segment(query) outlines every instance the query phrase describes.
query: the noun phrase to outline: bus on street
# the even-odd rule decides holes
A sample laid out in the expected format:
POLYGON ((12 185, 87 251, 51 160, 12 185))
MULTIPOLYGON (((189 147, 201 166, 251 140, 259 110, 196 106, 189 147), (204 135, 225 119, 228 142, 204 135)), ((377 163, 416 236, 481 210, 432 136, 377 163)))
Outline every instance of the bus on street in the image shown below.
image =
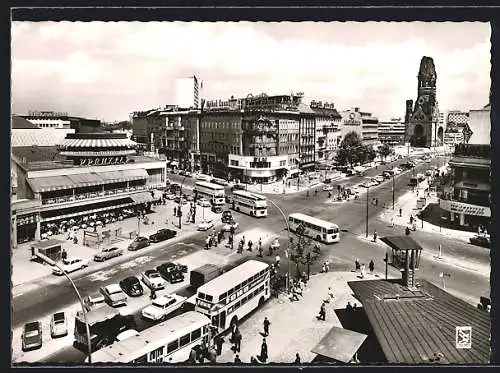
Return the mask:
POLYGON ((234 211, 242 212, 254 217, 263 217, 267 216, 267 201, 266 197, 261 195, 241 190, 235 190, 232 195, 232 199, 231 206, 234 211))
POLYGON ((293 213, 289 215, 289 223, 291 232, 295 232, 297 227, 301 224, 306 228, 305 235, 315 240, 328 244, 340 241, 340 229, 336 224, 317 218, 300 213, 293 213))
MULTIPOLYGON (((87 318, 89 325, 90 337, 92 350, 97 350, 114 342, 119 333, 127 329, 135 326, 135 322, 132 315, 122 316, 118 310, 106 305, 87 312, 87 318)), ((85 350, 88 348, 88 344, 84 314, 80 311, 75 315, 75 325, 74 334, 75 344, 85 350)))
POLYGON ((218 206, 222 207, 225 203, 225 190, 224 186, 215 184, 209 182, 203 181, 197 181, 195 185, 194 189, 197 194, 197 198, 205 197, 213 206, 218 206))
POLYGON ((186 362, 189 358, 191 349, 203 342, 208 345, 211 332, 210 321, 206 316, 194 311, 189 311, 178 316, 151 327, 135 335, 100 350, 92 354, 92 363, 131 363, 136 364, 159 363, 177 363, 186 362))
POLYGON ((255 260, 249 260, 208 282, 198 288, 197 292, 195 310, 200 313, 206 315, 211 321, 211 326, 217 330, 215 334, 219 334, 225 331, 232 325, 237 323, 255 309, 263 305, 265 301, 269 299, 270 295, 270 273, 268 264, 255 260))

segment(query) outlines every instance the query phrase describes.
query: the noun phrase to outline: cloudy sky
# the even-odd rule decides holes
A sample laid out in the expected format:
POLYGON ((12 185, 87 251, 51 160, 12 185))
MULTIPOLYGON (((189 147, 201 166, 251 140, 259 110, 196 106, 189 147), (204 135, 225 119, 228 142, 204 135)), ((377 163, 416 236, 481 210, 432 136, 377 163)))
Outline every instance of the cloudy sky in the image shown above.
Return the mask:
POLYGON ((356 105, 384 120, 396 116, 404 116, 405 100, 416 98, 418 68, 423 55, 433 57, 437 72, 437 93, 441 110, 478 108, 487 104, 490 82, 490 27, 488 23, 427 23, 423 22, 401 23, 368 22, 364 23, 339 22, 265 23, 137 22, 12 22, 12 112, 20 114, 33 110, 54 110, 108 121, 126 120, 132 111, 143 110, 171 103, 174 98, 173 80, 178 77, 196 74, 204 81, 203 96, 207 99, 226 99, 232 96, 243 97, 250 93, 287 94, 292 91, 305 93, 306 101, 317 100, 333 102, 340 111, 356 105))

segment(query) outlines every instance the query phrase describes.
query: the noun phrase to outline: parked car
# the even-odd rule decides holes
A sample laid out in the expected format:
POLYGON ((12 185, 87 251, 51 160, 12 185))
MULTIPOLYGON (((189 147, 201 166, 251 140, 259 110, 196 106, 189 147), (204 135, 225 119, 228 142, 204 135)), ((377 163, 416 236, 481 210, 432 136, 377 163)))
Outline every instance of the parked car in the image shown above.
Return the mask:
POLYGON ((64 312, 57 312, 52 315, 50 324, 51 336, 52 338, 56 338, 65 336, 68 334, 67 321, 66 316, 64 312))
POLYGON ((236 185, 235 183, 231 189, 232 190, 244 190, 245 188, 245 184, 240 183, 236 183, 236 185))
POLYGON ((194 201, 194 196, 191 194, 185 194, 183 197, 184 200, 189 201, 189 202, 194 201))
POLYGON ((476 235, 472 237, 469 240, 470 243, 475 245, 480 246, 487 248, 490 248, 490 240, 489 236, 483 235, 476 235))
POLYGON ((380 183, 384 182, 385 179, 383 175, 377 175, 374 179, 380 183))
MULTIPOLYGON (((89 263, 89 261, 84 259, 75 257, 76 258, 68 258, 63 260, 62 264, 60 264, 60 266, 66 273, 70 273, 84 268, 88 267, 89 263)), ((63 275, 63 272, 58 267, 54 266, 52 268, 52 273, 56 275, 63 275)))
POLYGON ((132 297, 135 297, 143 295, 144 291, 144 290, 138 278, 134 276, 129 276, 119 282, 119 285, 124 292, 128 295, 132 297))
POLYGON ((42 326, 40 321, 34 321, 24 325, 22 335, 22 350, 25 352, 31 350, 38 349, 42 347, 42 326))
POLYGON ((87 312, 89 312, 92 310, 102 307, 106 305, 105 301, 104 296, 98 293, 87 296, 87 297, 84 298, 84 306, 87 312))
POLYGON ((197 203, 199 206, 204 207, 210 207, 211 205, 211 203, 206 199, 203 198, 199 200, 198 199, 197 203))
POLYGON ((181 189, 180 185, 176 183, 172 183, 171 185, 170 183, 170 192, 175 194, 176 193, 181 189))
POLYGON ((201 231, 206 231, 214 227, 214 223, 212 220, 206 221, 208 220, 203 220, 198 226, 198 230, 201 231))
MULTIPOLYGON (((179 203, 181 202, 181 198, 180 196, 176 196, 174 199, 174 202, 178 204, 179 203)), ((182 203, 183 205, 188 204, 188 200, 187 199, 183 197, 182 199, 182 203)))
POLYGON ((132 337, 137 336, 140 334, 137 330, 133 329, 128 329, 120 333, 116 336, 116 341, 119 342, 132 337))
POLYGON ((171 313, 179 309, 187 298, 176 294, 171 294, 169 295, 163 295, 158 297, 152 301, 151 305, 145 307, 142 311, 142 317, 148 319, 156 321, 164 319, 171 313))
POLYGON ((224 227, 223 225, 223 230, 226 231, 230 231, 232 227, 235 231, 236 230, 239 228, 239 223, 233 220, 232 221, 225 223, 224 227))
POLYGON ((218 184, 218 185, 227 186, 229 185, 228 181, 225 180, 220 178, 213 178, 211 181, 211 183, 218 184))
POLYGON ((176 195, 172 193, 168 192, 170 193, 167 193, 163 196, 167 199, 170 200, 174 200, 176 197, 176 195))
POLYGON ((131 251, 135 251, 148 246, 150 245, 148 238, 140 236, 139 236, 134 239, 134 241, 128 246, 128 250, 131 251))
POLYGON ((223 211, 221 218, 222 223, 225 223, 232 222, 234 219, 230 210, 227 210, 223 211))
POLYGON ((322 190, 325 191, 332 191, 334 189, 332 185, 328 184, 327 184, 323 186, 322 190))
POLYGON ((141 275, 142 280, 146 286, 147 286, 151 289, 156 289, 154 290, 166 288, 165 287, 166 283, 165 281, 161 276, 159 272, 155 269, 145 270, 141 275))
POLYGON ((177 231, 166 228, 165 229, 161 229, 159 230, 155 233, 149 236, 149 241, 151 242, 155 242, 155 243, 167 240, 173 238, 177 235, 177 231))
POLYGON ((104 296, 105 300, 109 305, 113 307, 117 307, 122 305, 126 305, 127 301, 127 296, 123 291, 118 284, 111 284, 100 288, 100 293, 104 296))
POLYGON ((388 179, 392 178, 392 173, 388 172, 389 171, 384 171, 382 175, 385 178, 383 179, 388 179))
POLYGON ((123 254, 123 250, 122 248, 114 247, 109 247, 103 249, 94 256, 94 261, 98 261, 99 262, 107 260, 112 258, 117 257, 123 254))
POLYGON ((181 268, 177 265, 171 262, 166 262, 156 267, 156 269, 165 280, 172 284, 175 283, 183 282, 184 280, 184 275, 181 268))

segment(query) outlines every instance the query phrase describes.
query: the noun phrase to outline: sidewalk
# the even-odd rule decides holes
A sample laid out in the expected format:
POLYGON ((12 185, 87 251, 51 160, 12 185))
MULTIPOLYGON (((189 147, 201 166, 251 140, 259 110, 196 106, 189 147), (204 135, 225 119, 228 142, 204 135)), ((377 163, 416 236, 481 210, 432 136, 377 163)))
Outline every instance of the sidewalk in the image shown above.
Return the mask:
MULTIPOLYGON (((242 335, 241 351, 239 356, 243 363, 249 363, 252 356, 260 355, 260 347, 262 342, 263 324, 264 317, 268 317, 270 323, 270 334, 265 338, 268 346, 268 362, 285 363, 293 363, 295 359, 295 354, 299 353, 303 364, 312 361, 316 355, 310 351, 333 326, 342 327, 334 309, 345 309, 347 302, 361 306, 360 302, 354 298, 347 282, 360 280, 356 272, 330 272, 326 274, 312 275, 299 301, 291 302, 285 294, 281 295, 277 298, 272 297, 266 304, 251 315, 238 326, 242 335), (318 315, 322 300, 328 298, 328 286, 331 286, 336 297, 326 305, 326 321, 320 321, 315 317, 318 315)), ((229 341, 230 335, 226 335, 221 356, 216 357, 218 363, 233 363, 235 354, 231 349, 232 345, 229 341)), ((370 274, 364 279, 374 279, 384 274, 375 272, 374 276, 370 274)))
MULTIPOLYGON (((101 246, 100 248, 83 246, 83 230, 78 230, 77 235, 79 244, 74 244, 67 239, 67 234, 50 237, 63 241, 62 246, 68 253, 68 257, 79 257, 90 260, 89 268, 78 272, 79 275, 85 271, 94 270, 123 262, 135 257, 147 254, 161 245, 172 242, 177 242, 197 232, 197 225, 202 221, 203 212, 206 220, 220 221, 220 215, 214 213, 208 208, 203 209, 198 206, 196 210, 196 224, 186 223, 185 218, 189 210, 189 204, 183 205, 182 231, 178 230, 178 218, 173 217, 173 208, 178 205, 171 201, 167 201, 166 205, 155 206, 155 211, 148 215, 150 223, 147 225, 141 224, 140 235, 147 237, 163 227, 178 231, 177 236, 173 239, 156 244, 152 244, 148 247, 131 253, 127 248, 132 240, 129 233, 138 230, 137 218, 129 218, 106 226, 112 233, 115 229, 122 228, 122 236, 112 238, 112 242, 101 246), (98 251, 109 246, 124 248, 124 252, 122 256, 100 263, 93 262, 93 257, 98 251)), ((31 261, 30 243, 20 244, 16 249, 11 251, 12 280, 13 294, 29 291, 29 289, 37 287, 37 280, 42 279, 51 283, 58 283, 62 278, 51 275, 52 270, 50 266, 31 261)))
MULTIPOLYGON (((395 225, 400 226, 409 226, 410 222, 409 219, 411 214, 416 220, 416 226, 418 230, 427 232, 438 233, 447 236, 457 238, 465 242, 469 242, 469 238, 477 234, 474 232, 463 231, 440 227, 425 221, 422 229, 422 221, 416 217, 421 210, 416 207, 417 196, 414 192, 410 191, 400 197, 395 204, 395 209, 389 208, 382 212, 380 216, 381 219, 391 224, 391 219, 393 219, 395 225), (402 216, 399 216, 399 209, 402 208, 402 216)), ((438 200, 436 194, 431 192, 430 198, 427 198, 426 204, 437 203, 438 200)))

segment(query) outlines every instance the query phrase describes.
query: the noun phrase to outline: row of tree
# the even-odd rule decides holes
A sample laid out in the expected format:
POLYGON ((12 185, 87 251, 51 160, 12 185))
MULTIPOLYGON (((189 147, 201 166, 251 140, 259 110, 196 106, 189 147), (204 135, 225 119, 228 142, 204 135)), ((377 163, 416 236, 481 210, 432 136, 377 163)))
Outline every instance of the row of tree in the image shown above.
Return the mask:
MULTIPOLYGON (((364 145, 358 133, 353 131, 348 133, 343 139, 337 152, 336 160, 338 165, 349 165, 351 168, 358 163, 363 164, 373 161, 377 157, 377 153, 370 145, 364 145)), ((394 151, 386 144, 385 144, 378 149, 378 153, 383 160, 394 151)))

